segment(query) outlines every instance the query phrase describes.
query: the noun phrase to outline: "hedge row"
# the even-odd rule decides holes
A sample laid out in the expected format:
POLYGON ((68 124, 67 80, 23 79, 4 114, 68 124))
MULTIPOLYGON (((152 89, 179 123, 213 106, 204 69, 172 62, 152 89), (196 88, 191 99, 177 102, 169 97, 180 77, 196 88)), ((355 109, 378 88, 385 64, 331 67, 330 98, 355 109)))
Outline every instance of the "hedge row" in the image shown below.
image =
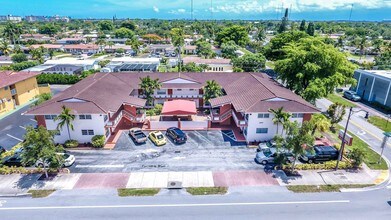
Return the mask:
POLYGON ((80 81, 82 79, 75 75, 71 75, 53 74, 41 74, 37 76, 37 80, 38 84, 74 84, 80 81))
MULTIPOLYGON (((295 167, 296 170, 331 170, 335 168, 336 166, 337 161, 326 161, 328 162, 313 164, 306 164, 308 163, 302 164, 296 164, 295 167)), ((339 165, 339 169, 349 169, 354 168, 354 166, 351 162, 347 161, 340 161, 339 165)), ((289 169, 292 167, 288 164, 283 166, 283 169, 289 169)))

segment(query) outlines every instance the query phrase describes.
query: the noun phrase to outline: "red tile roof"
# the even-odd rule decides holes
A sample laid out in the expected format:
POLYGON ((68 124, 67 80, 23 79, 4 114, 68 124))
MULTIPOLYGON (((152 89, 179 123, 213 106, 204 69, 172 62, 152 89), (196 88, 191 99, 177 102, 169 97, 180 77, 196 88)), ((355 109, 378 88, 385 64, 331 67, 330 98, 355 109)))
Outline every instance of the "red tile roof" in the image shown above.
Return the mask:
POLYGON ((40 74, 40 72, 36 72, 24 71, 20 72, 6 71, 0 71, 0 88, 11 85, 16 83, 36 76, 40 74))
POLYGON ((61 106, 70 104, 61 100, 70 99, 79 99, 94 104, 90 105, 85 104, 78 107, 79 103, 72 102, 71 110, 82 113, 106 112, 110 111, 115 112, 124 103, 141 107, 145 105, 146 100, 131 96, 139 89, 140 78, 149 76, 153 79, 158 79, 162 84, 162 88, 202 88, 208 80, 216 80, 222 87, 227 95, 225 95, 211 100, 211 106, 216 107, 226 104, 232 104, 236 111, 241 112, 266 112, 270 109, 282 107, 290 112, 305 113, 310 113, 319 112, 319 110, 288 89, 284 87, 263 73, 156 73, 98 73, 85 79, 66 90, 58 96, 43 104, 28 111, 27 113, 36 115, 50 113, 59 113, 61 106), (176 79, 182 79, 183 83, 173 82, 176 79))

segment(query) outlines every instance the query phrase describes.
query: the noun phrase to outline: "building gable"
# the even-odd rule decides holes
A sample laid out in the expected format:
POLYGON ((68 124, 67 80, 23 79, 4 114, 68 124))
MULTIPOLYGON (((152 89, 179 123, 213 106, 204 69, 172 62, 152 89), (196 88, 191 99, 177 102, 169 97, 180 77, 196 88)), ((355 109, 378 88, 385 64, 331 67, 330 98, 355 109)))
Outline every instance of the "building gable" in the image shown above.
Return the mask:
POLYGON ((174 79, 168 80, 161 83, 165 83, 169 84, 167 83, 176 84, 183 84, 194 83, 198 83, 196 82, 181 78, 176 78, 174 79))

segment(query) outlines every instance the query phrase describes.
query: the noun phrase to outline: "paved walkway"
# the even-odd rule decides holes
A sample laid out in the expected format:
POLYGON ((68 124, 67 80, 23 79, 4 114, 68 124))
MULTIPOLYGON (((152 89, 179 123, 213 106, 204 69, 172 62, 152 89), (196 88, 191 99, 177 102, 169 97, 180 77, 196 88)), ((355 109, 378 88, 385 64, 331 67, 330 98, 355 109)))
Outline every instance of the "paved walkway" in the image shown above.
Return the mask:
POLYGON ((227 187, 244 186, 275 186, 298 185, 314 185, 337 184, 379 184, 388 178, 388 172, 371 170, 365 168, 357 172, 351 172, 343 170, 335 171, 299 171, 301 177, 287 177, 282 171, 276 171, 268 173, 259 170, 241 171, 218 171, 214 172, 210 171, 186 172, 143 172, 121 173, 86 173, 60 174, 49 180, 44 181, 39 180, 40 174, 22 175, 18 174, 8 175, 0 175, 0 196, 10 196, 24 194, 30 189, 53 189, 62 190, 79 189, 142 188, 166 188, 169 181, 181 181, 183 187, 204 187, 223 186, 227 187))

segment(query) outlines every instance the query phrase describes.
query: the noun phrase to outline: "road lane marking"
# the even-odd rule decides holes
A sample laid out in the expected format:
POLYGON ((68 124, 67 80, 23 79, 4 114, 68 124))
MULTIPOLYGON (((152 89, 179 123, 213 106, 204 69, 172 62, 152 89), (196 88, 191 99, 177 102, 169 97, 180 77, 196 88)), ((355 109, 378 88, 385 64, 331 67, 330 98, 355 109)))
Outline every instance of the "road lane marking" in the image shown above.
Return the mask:
POLYGON ((8 201, 5 200, 0 200, 0 207, 4 206, 2 205, 4 204, 8 201))
POLYGON ((38 210, 59 209, 100 209, 104 208, 108 209, 113 208, 151 208, 174 207, 199 207, 222 206, 249 206, 272 205, 297 205, 304 204, 302 205, 309 204, 320 204, 343 203, 350 203, 350 200, 335 200, 323 201, 298 201, 264 202, 260 202, 238 203, 201 203, 197 204, 197 203, 193 204, 189 203, 190 204, 161 204, 127 205, 94 205, 72 206, 50 206, 16 207, 12 207, 0 208, 0 211, 11 210, 38 210))
POLYGON ((123 165, 111 165, 107 164, 109 165, 77 165, 74 167, 79 168, 122 168, 125 166, 123 165))
POLYGON ((21 128, 25 130, 26 130, 26 128, 22 126, 18 126, 21 128))
POLYGON ((34 119, 30 119, 31 121, 36 122, 38 121, 34 119))
MULTIPOLYGON (((374 134, 371 132, 370 132, 362 127, 362 126, 353 121, 350 121, 351 124, 352 122, 352 124, 366 132, 372 136, 376 139, 380 141, 383 141, 383 139, 378 137, 374 134)), ((388 144, 386 145, 391 147, 391 144, 390 143, 386 143, 388 144)))
POLYGON ((9 134, 6 135, 12 138, 21 142, 23 142, 23 140, 9 134))

